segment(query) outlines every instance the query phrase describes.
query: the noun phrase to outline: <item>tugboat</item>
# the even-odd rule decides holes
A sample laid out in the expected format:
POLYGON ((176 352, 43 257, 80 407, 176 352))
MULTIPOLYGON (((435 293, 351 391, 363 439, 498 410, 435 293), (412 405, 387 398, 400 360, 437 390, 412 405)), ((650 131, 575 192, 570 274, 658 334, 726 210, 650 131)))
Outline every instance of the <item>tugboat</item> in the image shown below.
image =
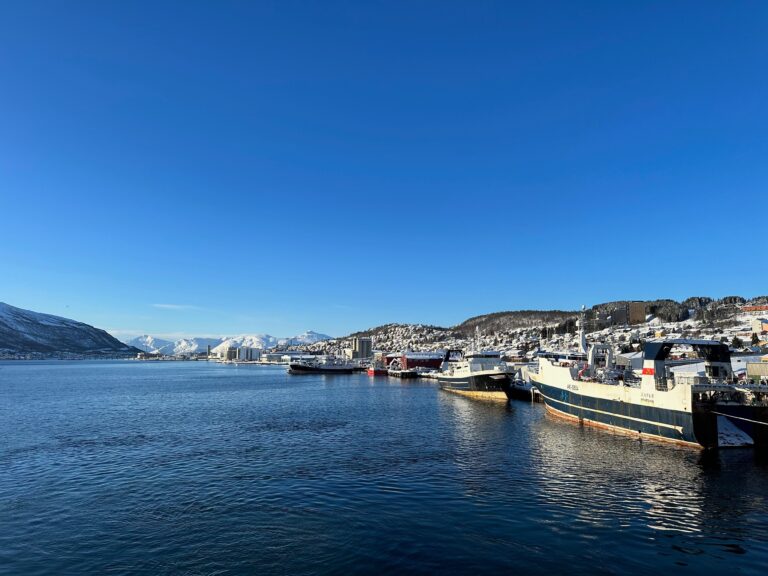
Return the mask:
POLYGON ((356 370, 357 366, 332 356, 320 356, 318 357, 298 359, 290 362, 287 372, 290 374, 351 374, 356 370))
MULTIPOLYGON (((693 447, 714 448, 729 446, 753 446, 763 449, 768 448, 768 389, 758 384, 740 384, 734 376, 728 346, 718 341, 683 339, 652 340, 645 344, 642 371, 618 370, 614 367, 612 348, 604 344, 594 344, 589 348, 587 361, 540 357, 538 372, 531 372, 530 377, 540 393, 548 411, 583 424, 644 438, 651 438, 693 447), (697 372, 676 372, 665 362, 676 345, 690 348, 702 361, 704 370, 697 372)), ((581 319, 580 332, 583 351, 587 350, 581 319)))
POLYGON ((501 353, 494 351, 475 351, 464 353, 458 350, 449 350, 446 354, 441 370, 437 377, 441 389, 450 392, 471 397, 504 401, 508 401, 511 385, 511 378, 506 364, 501 358, 501 353))

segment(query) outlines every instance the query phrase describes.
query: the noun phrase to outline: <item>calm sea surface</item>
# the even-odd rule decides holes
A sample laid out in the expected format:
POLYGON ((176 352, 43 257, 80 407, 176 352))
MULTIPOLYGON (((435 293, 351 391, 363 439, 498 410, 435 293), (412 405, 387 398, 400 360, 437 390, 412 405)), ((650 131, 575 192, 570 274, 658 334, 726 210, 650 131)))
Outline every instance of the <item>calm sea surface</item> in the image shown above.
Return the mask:
POLYGON ((533 573, 552 574, 701 573, 768 574, 768 464, 745 449, 712 454, 647 443, 576 426, 547 416, 542 406, 517 401, 507 406, 448 395, 431 383, 352 376, 287 376, 283 369, 195 363, 81 362, 0 362, 0 574, 196 574, 533 573))

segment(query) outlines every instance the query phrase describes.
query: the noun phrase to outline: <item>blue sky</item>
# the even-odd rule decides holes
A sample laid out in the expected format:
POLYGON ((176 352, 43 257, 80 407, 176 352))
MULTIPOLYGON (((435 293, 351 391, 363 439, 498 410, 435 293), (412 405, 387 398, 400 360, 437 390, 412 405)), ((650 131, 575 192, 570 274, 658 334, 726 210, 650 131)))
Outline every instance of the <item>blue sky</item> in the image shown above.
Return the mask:
POLYGON ((473 315, 507 309, 568 308, 610 300, 767 293, 765 213, 768 206, 768 4, 761 2, 37 2, 0 2, 0 243, 0 301, 74 318, 121 333, 217 335, 252 332, 290 335, 308 328, 336 335, 387 322, 420 322, 451 325, 473 315))

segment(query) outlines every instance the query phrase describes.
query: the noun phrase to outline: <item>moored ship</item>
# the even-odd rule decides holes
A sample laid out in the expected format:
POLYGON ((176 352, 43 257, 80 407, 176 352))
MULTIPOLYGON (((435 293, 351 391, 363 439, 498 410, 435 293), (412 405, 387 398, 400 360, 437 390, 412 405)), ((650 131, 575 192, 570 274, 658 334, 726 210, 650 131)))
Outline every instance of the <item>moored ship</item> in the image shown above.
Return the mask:
POLYGON ((482 351, 463 353, 456 350, 446 352, 445 360, 437 379, 442 390, 471 397, 507 401, 511 380, 507 365, 501 358, 501 353, 494 351, 482 351))
POLYGON ((510 383, 506 391, 507 397, 511 400, 525 400, 529 401, 533 400, 534 389, 528 372, 535 368, 535 363, 525 362, 512 363, 507 362, 508 371, 510 375, 510 383))
POLYGON ((586 362, 541 356, 537 372, 531 372, 530 377, 541 394, 547 409, 551 412, 582 423, 623 433, 691 446, 709 448, 753 445, 764 449, 768 443, 768 391, 765 386, 742 384, 733 376, 729 347, 720 341, 682 339, 648 341, 645 345, 642 371, 618 370, 614 367, 612 347, 602 344, 591 345, 586 362), (677 374, 666 362, 673 348, 680 346, 691 349, 702 361, 703 371, 677 374))
POLYGON ((368 376, 387 376, 388 372, 387 368, 382 365, 378 364, 371 364, 366 370, 368 376))
POLYGON ((352 374, 358 367, 358 366, 332 356, 318 356, 318 357, 298 359, 290 362, 287 370, 289 374, 352 374))

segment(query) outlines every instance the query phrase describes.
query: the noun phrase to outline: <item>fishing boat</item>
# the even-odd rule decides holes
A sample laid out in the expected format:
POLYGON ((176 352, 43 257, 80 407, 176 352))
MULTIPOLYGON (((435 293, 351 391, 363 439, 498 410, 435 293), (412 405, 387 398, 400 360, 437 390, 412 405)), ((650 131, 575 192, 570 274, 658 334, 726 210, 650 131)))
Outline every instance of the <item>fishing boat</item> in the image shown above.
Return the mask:
POLYGON ((467 353, 457 350, 447 351, 440 373, 437 377, 440 388, 446 391, 467 396, 494 400, 507 401, 511 380, 507 365, 501 358, 501 353, 494 351, 472 351, 467 353))
POLYGON ((366 371, 368 376, 387 376, 388 372, 387 368, 380 364, 373 364, 368 367, 366 371))
POLYGON ((387 372, 388 376, 403 379, 414 379, 418 377, 418 372, 414 369, 410 369, 390 368, 387 372))
POLYGON ((548 411, 583 424, 640 437, 666 441, 688 446, 710 448, 742 446, 768 447, 768 386, 740 383, 733 373, 728 345, 715 340, 671 339, 652 340, 644 344, 642 370, 618 370, 613 361, 613 351, 609 345, 596 343, 588 347, 580 325, 580 338, 583 350, 588 352, 586 360, 564 360, 560 358, 543 356, 539 358, 538 371, 529 373, 534 386, 539 390, 548 411), (700 358, 701 370, 677 372, 666 362, 675 347, 683 347, 700 358))
POLYGON ((358 366, 333 356, 316 356, 318 357, 306 358, 306 357, 294 360, 289 363, 287 372, 290 374, 352 374, 358 366))
POLYGON ((509 386, 506 390, 507 396, 510 400, 521 400, 532 401, 534 390, 529 374, 530 371, 534 370, 535 364, 528 362, 515 362, 513 363, 507 362, 508 373, 510 374, 510 382, 509 386))

